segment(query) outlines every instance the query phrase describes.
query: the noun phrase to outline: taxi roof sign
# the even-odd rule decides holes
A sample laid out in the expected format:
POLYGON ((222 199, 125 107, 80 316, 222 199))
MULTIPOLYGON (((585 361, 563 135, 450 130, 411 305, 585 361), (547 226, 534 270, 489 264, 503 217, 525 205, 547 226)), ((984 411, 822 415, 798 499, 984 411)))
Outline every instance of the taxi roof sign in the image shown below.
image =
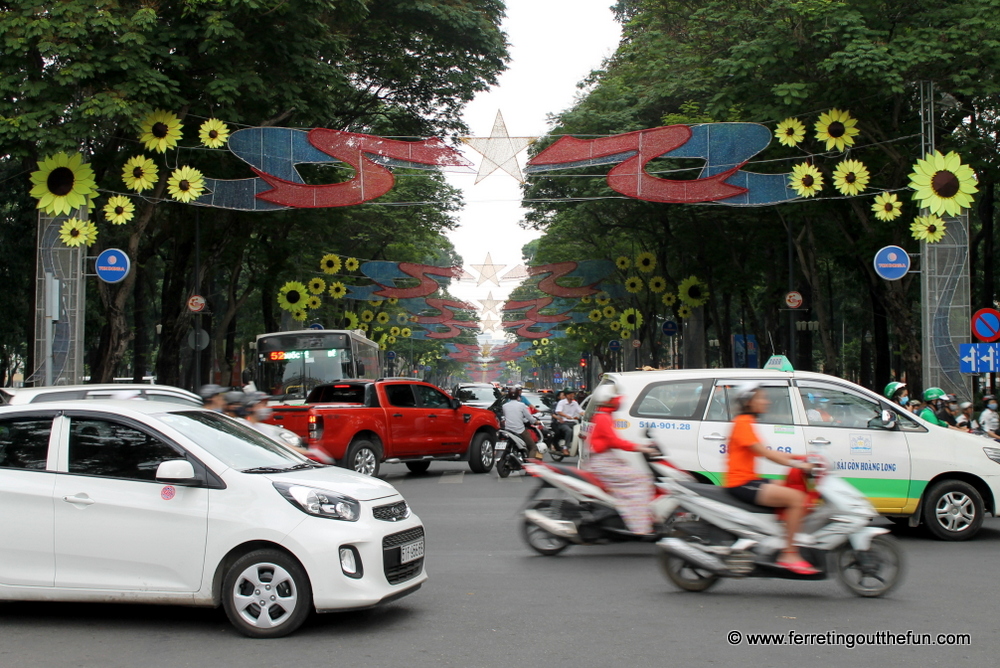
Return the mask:
POLYGON ((763 368, 765 369, 789 372, 794 371, 794 367, 785 355, 773 355, 768 359, 763 368))

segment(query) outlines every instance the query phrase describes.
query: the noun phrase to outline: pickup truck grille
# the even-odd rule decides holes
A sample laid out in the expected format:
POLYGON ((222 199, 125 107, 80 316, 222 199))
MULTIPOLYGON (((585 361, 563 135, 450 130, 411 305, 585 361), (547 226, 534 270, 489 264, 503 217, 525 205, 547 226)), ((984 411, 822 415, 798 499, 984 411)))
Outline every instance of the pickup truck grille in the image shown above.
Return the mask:
POLYGON ((408 518, 410 514, 406 501, 401 501, 393 504, 375 507, 373 510, 374 517, 379 520, 393 522, 408 518))
POLYGON ((391 584, 398 584, 416 577, 422 572, 423 556, 408 563, 400 564, 400 546, 423 538, 424 530, 422 526, 386 536, 382 540, 383 550, 384 571, 387 581, 391 584))

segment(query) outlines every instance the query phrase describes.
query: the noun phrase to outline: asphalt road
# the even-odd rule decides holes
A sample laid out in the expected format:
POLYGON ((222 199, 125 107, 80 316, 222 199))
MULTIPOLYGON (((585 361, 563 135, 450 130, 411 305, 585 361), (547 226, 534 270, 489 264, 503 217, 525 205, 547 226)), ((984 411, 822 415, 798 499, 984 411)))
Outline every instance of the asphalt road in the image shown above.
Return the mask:
POLYGON ((727 580, 701 595, 679 591, 659 574, 650 544, 571 548, 558 557, 537 557, 520 541, 517 511, 534 483, 518 474, 501 481, 495 474, 473 475, 464 464, 434 464, 427 475, 413 476, 402 466, 385 466, 382 476, 398 487, 426 525, 428 582, 415 594, 377 610, 313 616, 295 635, 279 640, 249 640, 234 632, 221 610, 144 606, 0 603, 0 668, 182 666, 240 667, 277 666, 423 667, 616 666, 877 666, 996 665, 1000 639, 997 605, 1000 595, 1000 519, 989 518, 978 539, 965 543, 934 542, 919 532, 896 531, 908 558, 909 570, 903 584, 885 599, 860 599, 848 593, 835 582, 727 580), (970 633, 972 643, 964 646, 817 646, 749 647, 745 633, 786 633, 791 630, 802 633, 876 633, 970 633), (742 643, 732 646, 726 637, 735 629, 744 634, 742 643))

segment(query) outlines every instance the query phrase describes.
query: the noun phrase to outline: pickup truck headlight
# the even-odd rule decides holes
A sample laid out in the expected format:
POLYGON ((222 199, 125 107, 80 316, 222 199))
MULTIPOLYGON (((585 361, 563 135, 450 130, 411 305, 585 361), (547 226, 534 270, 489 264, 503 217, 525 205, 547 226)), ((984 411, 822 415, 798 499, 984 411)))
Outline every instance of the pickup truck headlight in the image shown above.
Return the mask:
POLYGON ((326 490, 291 483, 279 482, 273 482, 275 489, 287 500, 305 513, 319 517, 353 522, 359 520, 361 507, 358 501, 350 497, 326 490))
POLYGON ((983 450, 987 457, 997 463, 1000 463, 1000 448, 992 447, 983 447, 983 450))

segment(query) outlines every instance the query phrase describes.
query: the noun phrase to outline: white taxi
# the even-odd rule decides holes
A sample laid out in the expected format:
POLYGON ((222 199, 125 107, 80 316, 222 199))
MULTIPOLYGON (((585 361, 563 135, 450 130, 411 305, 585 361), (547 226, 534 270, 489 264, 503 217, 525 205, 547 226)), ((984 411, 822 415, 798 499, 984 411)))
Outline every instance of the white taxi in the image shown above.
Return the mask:
MULTIPOLYGON (((731 395, 734 387, 753 381, 760 383, 771 403, 768 413, 758 417, 757 431, 766 447, 792 454, 819 453, 826 457, 837 472, 863 492, 881 513, 900 523, 924 524, 934 537, 945 540, 965 540, 977 534, 986 512, 996 516, 1000 487, 1000 442, 930 424, 868 390, 840 378, 812 372, 747 369, 702 369, 694 370, 645 371, 605 374, 601 384, 614 383, 625 399, 612 418, 622 437, 640 442, 648 432, 672 462, 703 481, 721 485, 727 465, 727 442, 735 415, 731 395)), ((772 462, 761 462, 759 470, 764 477, 779 477, 786 471, 772 462)), ((583 433, 596 406, 590 405, 585 415, 583 433)))
POLYGON ((0 600, 127 602, 223 607, 235 628, 249 637, 278 637, 293 632, 313 609, 321 612, 369 607, 410 594, 424 583, 424 527, 391 484, 337 468, 318 465, 235 420, 198 408, 147 401, 75 401, 0 408, 0 600))

